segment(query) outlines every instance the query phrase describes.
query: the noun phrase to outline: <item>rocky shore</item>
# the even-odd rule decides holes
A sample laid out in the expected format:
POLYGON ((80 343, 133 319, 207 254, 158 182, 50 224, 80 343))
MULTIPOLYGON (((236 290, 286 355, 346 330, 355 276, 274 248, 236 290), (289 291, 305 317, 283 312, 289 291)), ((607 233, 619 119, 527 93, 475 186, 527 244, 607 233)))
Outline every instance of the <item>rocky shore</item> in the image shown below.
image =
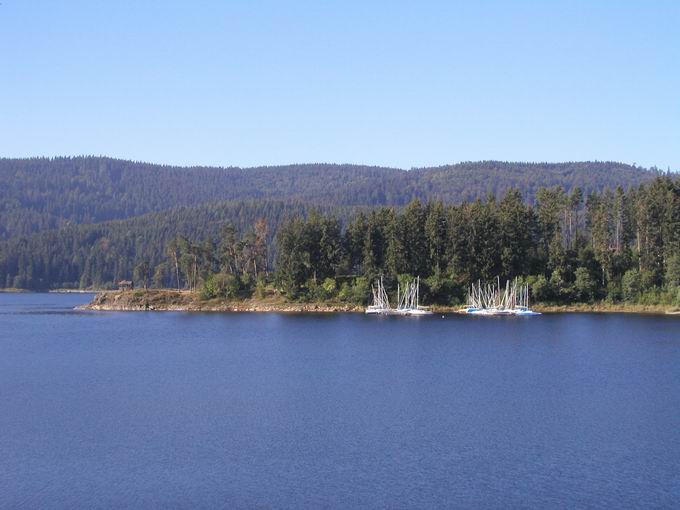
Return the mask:
POLYGON ((125 291, 99 292, 90 304, 82 306, 81 309, 101 311, 181 311, 204 312, 272 312, 295 313, 313 312, 320 313, 355 312, 363 312, 363 307, 340 303, 294 303, 279 299, 249 299, 238 301, 211 300, 207 301, 200 300, 196 293, 185 291, 159 290, 135 290, 125 291))
MULTIPOLYGON (((106 311, 178 311, 201 312, 270 312, 293 313, 322 313, 363 312, 365 307, 344 303, 299 303, 287 301, 281 297, 269 297, 265 299, 252 298, 238 301, 212 300, 201 300, 197 293, 187 291, 165 290, 132 290, 130 291, 106 291, 97 293, 92 302, 79 308, 87 310, 106 311)), ((555 305, 537 304, 533 309, 545 313, 621 313, 680 314, 677 308, 660 305, 645 305, 597 303, 593 304, 555 305)), ((432 307, 434 313, 455 313, 459 311, 459 307, 432 307)))

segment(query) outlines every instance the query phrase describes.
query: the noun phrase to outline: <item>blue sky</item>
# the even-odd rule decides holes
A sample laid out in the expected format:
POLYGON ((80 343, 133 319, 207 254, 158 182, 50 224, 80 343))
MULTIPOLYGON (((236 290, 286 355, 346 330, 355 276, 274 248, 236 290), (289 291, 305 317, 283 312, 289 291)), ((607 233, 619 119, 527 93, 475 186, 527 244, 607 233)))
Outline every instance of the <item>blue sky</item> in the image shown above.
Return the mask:
POLYGON ((299 162, 343 162, 408 167, 487 159, 530 161, 608 160, 680 169, 680 1, 390 2, 143 1, 127 2, 0 0, 0 156, 99 154, 161 163, 253 166, 299 162))

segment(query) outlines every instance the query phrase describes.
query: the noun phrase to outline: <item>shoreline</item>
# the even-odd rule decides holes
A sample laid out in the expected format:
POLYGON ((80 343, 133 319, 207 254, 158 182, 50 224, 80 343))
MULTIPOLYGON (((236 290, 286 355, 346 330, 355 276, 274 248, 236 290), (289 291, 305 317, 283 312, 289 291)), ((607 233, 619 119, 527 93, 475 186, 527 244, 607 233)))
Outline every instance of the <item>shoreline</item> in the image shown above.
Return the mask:
POLYGON ((62 294, 96 294, 104 291, 93 290, 75 289, 51 289, 47 291, 47 293, 62 294))
POLYGON ((649 305, 620 303, 616 304, 604 303, 584 304, 583 303, 563 305, 553 305, 537 304, 533 309, 542 313, 629 313, 659 315, 680 315, 680 311, 677 307, 666 305, 649 305))
MULTIPOLYGON (((308 313, 363 313, 366 307, 345 303, 329 302, 321 303, 317 302, 305 303, 287 301, 280 297, 270 297, 262 299, 252 298, 228 301, 215 299, 206 301, 200 300, 198 294, 190 291, 164 290, 133 290, 129 291, 98 291, 91 303, 77 307, 78 309, 96 311, 159 311, 182 312, 211 312, 308 313)), ((650 305, 595 303, 562 305, 538 304, 533 307, 539 313, 632 313, 662 315, 680 315, 680 311, 676 307, 661 305, 650 305)), ((459 310, 461 306, 432 306, 432 311, 436 314, 462 314, 459 310)))
POLYGON ((163 290, 156 290, 138 291, 108 291, 98 292, 91 303, 77 307, 82 310, 103 311, 154 311, 161 312, 165 311, 174 312, 247 312, 306 313, 363 313, 365 307, 344 303, 300 303, 286 301, 280 298, 272 298, 258 299, 252 298, 241 300, 200 300, 197 294, 189 291, 163 290))

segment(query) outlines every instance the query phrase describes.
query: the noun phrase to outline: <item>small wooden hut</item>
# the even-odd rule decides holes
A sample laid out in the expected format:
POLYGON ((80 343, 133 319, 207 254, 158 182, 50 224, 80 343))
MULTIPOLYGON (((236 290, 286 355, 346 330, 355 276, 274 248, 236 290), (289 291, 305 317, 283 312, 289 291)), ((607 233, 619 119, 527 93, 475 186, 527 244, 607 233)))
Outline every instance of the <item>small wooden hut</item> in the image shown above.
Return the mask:
POLYGON ((129 290, 133 290, 134 289, 134 285, 133 281, 129 280, 122 280, 118 282, 118 290, 123 291, 129 290))

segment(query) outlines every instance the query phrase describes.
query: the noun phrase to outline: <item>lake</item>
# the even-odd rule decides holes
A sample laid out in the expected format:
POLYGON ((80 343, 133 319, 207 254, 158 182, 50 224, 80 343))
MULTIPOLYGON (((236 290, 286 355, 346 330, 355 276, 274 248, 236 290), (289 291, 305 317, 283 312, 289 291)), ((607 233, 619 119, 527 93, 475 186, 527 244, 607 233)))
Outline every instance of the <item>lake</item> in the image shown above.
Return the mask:
POLYGON ((557 314, 531 318, 486 318, 451 315, 418 318, 296 314, 123 313, 74 311, 72 307, 89 301, 90 295, 0 294, 0 508, 619 508, 680 506, 680 317, 613 314, 557 314))

